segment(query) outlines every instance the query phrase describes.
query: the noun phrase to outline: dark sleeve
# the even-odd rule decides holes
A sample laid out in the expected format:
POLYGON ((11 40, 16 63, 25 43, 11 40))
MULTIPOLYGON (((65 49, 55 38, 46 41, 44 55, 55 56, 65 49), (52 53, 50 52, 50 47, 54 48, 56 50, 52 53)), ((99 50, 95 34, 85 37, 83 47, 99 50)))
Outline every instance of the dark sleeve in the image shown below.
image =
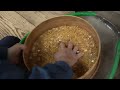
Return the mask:
POLYGON ((29 79, 50 79, 50 78, 47 71, 44 69, 38 66, 34 66, 31 71, 30 73, 29 71, 30 74, 28 78, 29 79))
POLYGON ((48 73, 51 78, 54 79, 72 79, 73 73, 73 72, 70 66, 66 63, 62 61, 58 61, 60 62, 56 62, 55 64, 47 64, 44 68, 48 73))
POLYGON ((0 60, 6 60, 7 59, 8 49, 9 48, 1 47, 0 48, 0 60))
POLYGON ((62 61, 58 61, 60 62, 56 62, 55 64, 48 64, 44 67, 42 68, 38 66, 34 66, 32 69, 31 73, 29 77, 29 79, 72 79, 73 73, 71 67, 69 67, 69 65, 62 61))

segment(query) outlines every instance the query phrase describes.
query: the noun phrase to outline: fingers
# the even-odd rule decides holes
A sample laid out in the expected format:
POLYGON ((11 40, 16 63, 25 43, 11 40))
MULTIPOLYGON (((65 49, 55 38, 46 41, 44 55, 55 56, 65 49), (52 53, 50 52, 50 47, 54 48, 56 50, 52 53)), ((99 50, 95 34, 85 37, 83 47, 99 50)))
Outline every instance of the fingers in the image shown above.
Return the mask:
POLYGON ((77 55, 77 59, 78 59, 83 56, 83 53, 80 52, 77 46, 75 46, 73 50, 73 52, 77 55))
POLYGON ((78 53, 77 56, 78 59, 83 56, 83 53, 78 53))
MULTIPOLYGON (((68 47, 69 49, 73 49, 73 45, 69 40, 68 45, 68 47)), ((62 49, 66 48, 65 44, 62 42, 60 44, 60 49, 62 49)))
POLYGON ((60 49, 64 49, 65 47, 65 45, 62 41, 60 44, 60 49))
POLYGON ((75 46, 73 50, 74 53, 77 53, 78 49, 79 50, 77 46, 75 46))
POLYGON ((26 46, 22 44, 20 46, 21 50, 25 50, 26 48, 26 46))
POLYGON ((73 48, 73 45, 69 40, 68 44, 68 48, 71 49, 73 48))
POLYGON ((25 53, 23 54, 28 54, 28 51, 25 45, 21 44, 19 47, 21 48, 19 49, 25 53))
POLYGON ((26 48, 27 47, 23 44, 18 43, 14 46, 16 46, 16 48, 18 48, 22 50, 25 50, 26 48))

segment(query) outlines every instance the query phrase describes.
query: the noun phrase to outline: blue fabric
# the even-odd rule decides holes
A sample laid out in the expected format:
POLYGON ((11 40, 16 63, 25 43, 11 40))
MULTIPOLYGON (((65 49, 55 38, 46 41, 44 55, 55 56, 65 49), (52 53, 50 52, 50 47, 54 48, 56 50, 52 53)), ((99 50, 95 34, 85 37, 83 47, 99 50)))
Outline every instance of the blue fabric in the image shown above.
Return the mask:
POLYGON ((25 79, 25 72, 26 74, 25 70, 24 70, 16 65, 12 64, 11 64, 6 60, 2 61, 4 60, 0 61, 0 79, 25 79))
POLYGON ((6 36, 8 37, 4 37, 4 38, 0 40, 0 58, 1 60, 6 59, 7 59, 7 54, 8 48, 14 45, 15 44, 20 42, 20 39, 16 37, 12 36, 6 36))
POLYGON ((0 40, 0 47, 4 47, 8 48, 14 45, 15 45, 15 44, 20 42, 20 39, 18 37, 10 36, 6 36, 8 37, 4 37, 4 38, 0 40))
MULTIPOLYGON (((27 72, 29 71, 26 72, 26 70, 16 65, 12 64, 9 63, 8 60, 0 60, 0 79, 71 79, 73 74, 72 70, 65 62, 59 61, 61 62, 57 62, 54 64, 48 64, 44 67, 42 68, 38 66, 33 67, 31 73, 27 72), (28 74, 30 75, 27 75, 28 74)), ((17 37, 9 36, 7 37, 3 38, 5 39, 0 40, 0 46, 8 48, 12 46, 20 41, 17 37)))
POLYGON ((49 64, 47 65, 43 68, 42 68, 38 66, 33 67, 31 72, 28 76, 28 77, 25 76, 27 72, 23 69, 13 64, 11 64, 6 60, 4 61, 0 61, 0 79, 71 79, 73 74, 72 70, 66 63, 62 62, 58 62, 54 64, 49 64))
POLYGON ((8 55, 8 48, 4 47, 0 47, 0 59, 2 60, 7 59, 8 55))
POLYGON ((49 76, 47 71, 44 69, 38 66, 36 66, 32 68, 32 71, 29 77, 29 79, 50 79, 50 76, 49 76))
POLYGON ((71 79, 73 75, 73 72, 70 66, 66 63, 62 61, 58 61, 60 62, 56 62, 55 64, 47 64, 44 68, 48 73, 52 80, 53 79, 71 79))
POLYGON ((72 69, 68 66, 69 65, 62 61, 58 61, 60 62, 56 62, 55 64, 48 64, 44 67, 43 68, 36 66, 32 69, 32 72, 29 78, 30 79, 72 79, 73 74, 72 69))
POLYGON ((24 79, 26 74, 26 70, 23 69, 16 65, 12 64, 9 63, 7 59, 7 55, 3 55, 6 54, 7 54, 6 51, 7 49, 5 48, 8 48, 14 45, 15 45, 15 44, 20 42, 20 39, 16 37, 12 36, 6 36, 8 37, 4 37, 1 41, 0 39, 0 45, 1 49, 0 47, 0 53, 2 56, 3 57, 0 56, 0 79, 24 79))

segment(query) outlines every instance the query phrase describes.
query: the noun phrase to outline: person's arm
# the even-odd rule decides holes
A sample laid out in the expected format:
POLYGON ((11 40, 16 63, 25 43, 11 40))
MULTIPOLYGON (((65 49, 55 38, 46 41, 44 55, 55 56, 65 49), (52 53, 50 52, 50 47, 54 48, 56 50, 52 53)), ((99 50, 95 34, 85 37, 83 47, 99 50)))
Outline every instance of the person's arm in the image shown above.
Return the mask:
POLYGON ((54 64, 48 64, 42 68, 38 66, 33 67, 31 74, 30 73, 29 79, 72 79, 73 73, 73 72, 70 66, 66 63, 62 61, 59 61, 54 64))
POLYGON ((8 52, 8 48, 2 47, 0 47, 0 60, 6 60, 7 58, 8 52))
POLYGON ((14 64, 18 64, 21 60, 20 61, 21 57, 20 59, 21 55, 21 53, 24 49, 25 52, 25 46, 21 44, 18 43, 13 46, 9 48, 1 47, 0 48, 0 60, 8 60, 12 63, 14 64))
POLYGON ((54 56, 56 63, 54 64, 48 64, 42 68, 37 66, 35 67, 33 67, 31 74, 29 78, 30 79, 72 79, 73 73, 72 68, 71 68, 78 60, 82 55, 82 54, 77 52, 78 50, 78 49, 75 45, 73 49, 73 44, 69 42, 68 45, 68 47, 66 47, 64 43, 60 43, 60 45, 59 49, 57 53, 56 52, 54 56))
POLYGON ((51 78, 54 79, 72 79, 73 73, 72 69, 66 62, 62 61, 58 61, 54 64, 47 64, 44 68, 48 73, 51 78))

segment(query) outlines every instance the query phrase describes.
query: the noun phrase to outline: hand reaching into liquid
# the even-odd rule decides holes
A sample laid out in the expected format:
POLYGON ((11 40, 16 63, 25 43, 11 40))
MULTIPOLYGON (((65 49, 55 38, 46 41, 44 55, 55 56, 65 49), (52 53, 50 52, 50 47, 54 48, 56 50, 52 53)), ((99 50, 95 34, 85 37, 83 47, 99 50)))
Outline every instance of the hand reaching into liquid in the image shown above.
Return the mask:
POLYGON ((56 53, 54 57, 56 61, 62 61, 66 62, 69 66, 73 66, 82 55, 79 51, 77 46, 73 46, 73 45, 70 41, 67 46, 67 48, 64 43, 61 42, 59 48, 58 52, 56 53))

